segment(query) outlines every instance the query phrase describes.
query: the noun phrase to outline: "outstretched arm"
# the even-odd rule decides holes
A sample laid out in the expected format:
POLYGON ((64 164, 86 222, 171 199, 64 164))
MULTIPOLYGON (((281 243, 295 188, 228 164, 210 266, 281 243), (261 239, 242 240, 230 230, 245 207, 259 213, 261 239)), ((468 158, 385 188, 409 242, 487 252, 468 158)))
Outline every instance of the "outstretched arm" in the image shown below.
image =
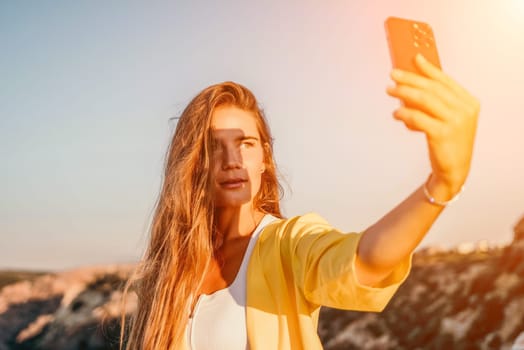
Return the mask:
MULTIPOLYGON (((397 86, 387 88, 388 95, 401 99, 406 107, 401 107, 394 112, 393 116, 404 123, 410 130, 423 132, 426 137, 432 172, 425 184, 429 195, 440 202, 446 202, 460 192, 469 172, 479 110, 479 102, 450 77, 419 55, 415 61, 420 74, 396 70, 392 71, 391 76, 397 86)), ((359 242, 356 263, 356 272, 360 282, 369 286, 377 285, 390 274, 396 265, 407 258, 414 250, 442 211, 444 206, 430 202, 424 193, 423 184, 407 198, 365 231, 359 242)))

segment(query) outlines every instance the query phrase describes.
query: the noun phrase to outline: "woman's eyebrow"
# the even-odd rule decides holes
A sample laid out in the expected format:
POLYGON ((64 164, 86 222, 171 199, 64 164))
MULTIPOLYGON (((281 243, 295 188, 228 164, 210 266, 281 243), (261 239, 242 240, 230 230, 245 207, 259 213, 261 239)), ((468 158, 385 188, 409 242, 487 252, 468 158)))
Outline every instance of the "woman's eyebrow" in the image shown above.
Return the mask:
POLYGON ((258 141, 260 139, 254 136, 241 136, 236 139, 240 141, 249 140, 254 140, 258 141))
MULTIPOLYGON (((236 142, 240 142, 248 140, 259 141, 260 141, 258 137, 254 136, 242 135, 237 136, 239 137, 234 138, 235 143, 236 142)), ((225 138, 215 136, 213 137, 212 138, 212 142, 216 142, 214 143, 220 142, 225 140, 225 138)))

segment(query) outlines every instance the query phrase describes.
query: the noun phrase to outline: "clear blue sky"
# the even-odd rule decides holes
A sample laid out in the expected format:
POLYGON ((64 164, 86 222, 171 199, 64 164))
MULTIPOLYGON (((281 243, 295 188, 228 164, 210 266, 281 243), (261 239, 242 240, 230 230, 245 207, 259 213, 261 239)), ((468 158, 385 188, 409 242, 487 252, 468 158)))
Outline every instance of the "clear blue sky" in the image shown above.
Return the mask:
POLYGON ((42 1, 4 1, 0 3, 0 144, 2 164, 0 175, 0 268, 64 269, 82 265, 135 261, 144 250, 149 224, 160 185, 165 151, 175 125, 168 119, 178 115, 191 98, 205 86, 229 79, 242 83, 253 91, 266 111, 275 139, 276 158, 287 187, 283 203, 287 217, 315 210, 345 231, 363 231, 424 181, 430 171, 423 136, 408 131, 390 116, 398 103, 385 94, 390 66, 383 26, 384 19, 390 15, 425 20, 433 26, 444 69, 480 99, 482 108, 472 171, 462 198, 443 213, 421 246, 437 244, 447 247, 469 241, 510 242, 513 224, 524 214, 524 98, 521 87, 524 82, 524 2, 517 0, 485 1, 463 0, 423 2, 413 0, 391 1, 239 1, 42 1))

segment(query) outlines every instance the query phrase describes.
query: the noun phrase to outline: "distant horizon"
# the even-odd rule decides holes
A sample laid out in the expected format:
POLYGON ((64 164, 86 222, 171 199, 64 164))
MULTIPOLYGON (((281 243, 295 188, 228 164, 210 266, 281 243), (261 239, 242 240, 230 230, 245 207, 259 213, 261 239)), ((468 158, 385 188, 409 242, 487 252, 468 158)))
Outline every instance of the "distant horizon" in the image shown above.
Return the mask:
MULTIPOLYGON (((484 240, 473 242, 461 242, 453 246, 446 247, 438 244, 430 245, 420 246, 415 249, 414 254, 418 254, 428 250, 434 250, 438 253, 454 253, 464 255, 477 252, 485 252, 494 249, 502 249, 513 244, 513 240, 509 242, 491 242, 484 240)), ((28 267, 27 268, 5 267, 0 266, 0 272, 18 272, 41 273, 51 273, 77 270, 87 268, 93 268, 100 267, 137 265, 141 260, 136 260, 134 261, 126 261, 88 264, 72 266, 65 268, 60 268, 40 269, 28 267)))

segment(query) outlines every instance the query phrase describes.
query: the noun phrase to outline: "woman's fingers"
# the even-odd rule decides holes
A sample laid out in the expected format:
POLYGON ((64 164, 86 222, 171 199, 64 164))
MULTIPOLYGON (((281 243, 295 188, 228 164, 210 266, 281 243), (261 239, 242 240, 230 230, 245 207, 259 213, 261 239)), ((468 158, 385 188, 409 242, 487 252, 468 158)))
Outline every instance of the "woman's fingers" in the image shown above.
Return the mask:
POLYGON ((406 71, 402 71, 396 69, 391 72, 391 77, 398 85, 404 85, 426 91, 438 97, 448 106, 453 106, 462 101, 457 97, 456 93, 447 86, 440 82, 421 75, 406 71))
POLYGON ((478 114, 480 106, 478 100, 452 78, 419 54, 415 61, 421 74, 395 69, 391 72, 391 78, 398 84, 406 85, 414 87, 418 89, 425 90, 439 98, 452 109, 466 110, 471 114, 478 114))
POLYGON ((449 105, 437 95, 432 92, 432 90, 426 90, 406 85, 401 84, 388 87, 386 91, 391 96, 399 98, 407 105, 412 106, 436 118, 443 120, 451 115, 449 105))
POLYGON ((434 133, 441 128, 441 121, 435 119, 425 113, 418 110, 402 107, 394 111, 393 115, 395 119, 403 122, 408 129, 415 131, 420 131, 425 133, 429 138, 434 133))
POLYGON ((468 91, 459 84, 450 76, 445 73, 440 69, 434 65, 429 61, 421 54, 417 54, 415 58, 415 63, 417 67, 421 72, 421 73, 429 78, 440 82, 449 88, 462 98, 470 98, 471 96, 468 91))

